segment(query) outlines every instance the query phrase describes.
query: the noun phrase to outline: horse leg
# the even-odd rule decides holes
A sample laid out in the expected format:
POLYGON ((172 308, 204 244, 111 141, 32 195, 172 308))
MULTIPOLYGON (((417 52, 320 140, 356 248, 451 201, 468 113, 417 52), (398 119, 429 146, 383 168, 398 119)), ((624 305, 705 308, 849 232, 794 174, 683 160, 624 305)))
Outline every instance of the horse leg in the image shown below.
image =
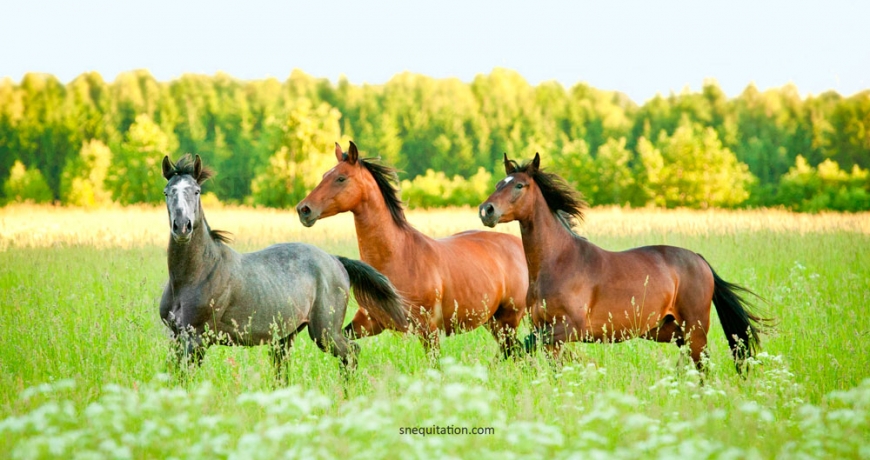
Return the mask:
POLYGON ((351 322, 344 329, 344 334, 349 338, 354 339, 377 335, 384 331, 385 327, 371 317, 366 310, 362 308, 358 308, 357 312, 351 322))
POLYGON ((513 353, 521 349, 519 340, 517 338, 517 329, 522 318, 522 314, 515 306, 512 300, 505 304, 500 305, 493 315, 489 320, 487 324, 488 328, 500 346, 502 354, 505 359, 509 358, 513 353))
POLYGON ((553 364, 556 365, 560 364, 563 357, 564 345, 563 341, 562 342, 554 343, 545 345, 548 356, 553 364))
POLYGON ((689 355, 689 351, 685 347, 686 343, 684 331, 681 329, 677 331, 678 335, 673 338, 673 343, 677 346, 679 351, 678 358, 676 364, 676 368, 679 374, 684 370, 687 364, 687 360, 689 355))
POLYGON ((348 369, 354 369, 360 349, 359 345, 346 337, 340 328, 317 324, 314 320, 309 327, 309 335, 312 339, 322 351, 330 353, 340 359, 342 366, 348 369))
POLYGON ((550 343, 545 345, 545 349, 548 363, 551 371, 551 376, 554 380, 557 379, 559 374, 562 369, 564 362, 564 342, 557 342, 555 343, 550 343))
POLYGON ((204 357, 206 347, 202 344, 202 339, 191 330, 187 331, 183 330, 175 336, 171 346, 171 356, 169 359, 170 372, 181 382, 187 382, 195 368, 200 367, 204 357))
POLYGON ((340 295, 328 295, 331 293, 320 292, 312 309, 308 327, 309 336, 323 352, 329 352, 339 358, 344 368, 354 369, 356 365, 356 358, 360 349, 359 345, 352 341, 343 333, 342 324, 347 303, 347 296, 346 291, 339 291, 340 295), (334 304, 341 307, 333 308, 334 304))
POLYGON ((186 342, 179 337, 175 337, 170 344, 170 351, 167 360, 170 369, 173 374, 179 374, 185 369, 186 359, 186 342))
POLYGON ((698 371, 701 372, 702 380, 707 370, 704 364, 704 359, 707 353, 707 334, 708 328, 698 322, 696 324, 689 326, 688 337, 686 340, 689 346, 689 353, 698 371))
POLYGON ((421 328, 417 328, 416 331, 421 341, 421 343, 424 349, 424 353, 433 365, 437 365, 440 355, 440 331, 437 329, 421 328))
POLYGON ((657 326, 648 331, 643 337, 661 343, 674 343, 680 351, 676 366, 678 371, 683 369, 685 365, 686 353, 684 347, 686 343, 686 339, 685 332, 682 327, 678 324, 673 315, 668 314, 659 322, 657 326))
POLYGON ((655 330, 655 336, 646 338, 654 338, 657 342, 666 343, 674 343, 679 350, 679 354, 676 364, 676 370, 680 375, 687 365, 686 361, 690 356, 697 367, 700 371, 702 366, 701 354, 706 346, 706 335, 701 338, 692 335, 692 331, 690 331, 688 339, 684 327, 677 323, 671 315, 668 315, 662 322, 660 326, 655 330), (697 349, 692 346, 695 342, 703 342, 697 349), (687 351, 686 344, 690 344, 687 351))
POLYGON ((276 382, 281 381, 286 384, 288 375, 284 371, 285 363, 294 343, 296 336, 307 324, 303 323, 294 331, 282 338, 273 341, 270 347, 270 355, 275 373, 276 382))
POLYGON ((191 328, 182 332, 178 338, 178 346, 177 350, 179 354, 179 362, 183 363, 189 366, 200 367, 204 358, 205 350, 206 346, 200 333, 191 328))
POLYGON ((533 331, 533 341, 537 342, 537 346, 543 345, 549 362, 554 374, 558 372, 561 366, 563 352, 563 348, 568 338, 564 324, 558 323, 545 323, 533 331))

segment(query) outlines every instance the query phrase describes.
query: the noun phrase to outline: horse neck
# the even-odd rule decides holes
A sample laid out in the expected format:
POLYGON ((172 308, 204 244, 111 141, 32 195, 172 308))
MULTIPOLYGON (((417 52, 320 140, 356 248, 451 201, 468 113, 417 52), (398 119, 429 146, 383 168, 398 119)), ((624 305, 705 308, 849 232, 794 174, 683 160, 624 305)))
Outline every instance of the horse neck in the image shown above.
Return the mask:
POLYGON ((403 257, 404 253, 404 244, 407 238, 418 232, 409 225, 401 226, 394 221, 383 197, 377 187, 372 187, 351 211, 354 216, 355 227, 361 259, 376 268, 381 267, 390 260, 403 257))
POLYGON ((208 225, 203 217, 202 222, 196 225, 189 242, 185 244, 180 244, 170 237, 168 252, 168 260, 170 283, 176 288, 202 280, 211 272, 222 258, 221 246, 211 237, 208 225))
POLYGON ((533 208, 534 212, 529 216, 523 219, 519 219, 522 241, 528 264, 530 277, 536 278, 537 274, 546 263, 559 257, 569 248, 577 246, 585 246, 584 241, 576 237, 557 217, 549 208, 543 196, 539 194, 533 208))

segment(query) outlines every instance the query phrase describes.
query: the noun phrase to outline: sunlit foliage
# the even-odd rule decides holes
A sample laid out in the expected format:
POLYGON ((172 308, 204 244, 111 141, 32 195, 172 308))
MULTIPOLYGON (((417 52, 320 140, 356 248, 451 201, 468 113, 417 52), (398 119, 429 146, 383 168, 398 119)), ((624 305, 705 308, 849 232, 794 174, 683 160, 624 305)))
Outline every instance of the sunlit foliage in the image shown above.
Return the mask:
MULTIPOLYGON (((532 85, 515 71, 497 68, 466 83, 454 78, 439 79, 404 71, 381 85, 354 85, 342 77, 335 83, 294 70, 284 82, 273 78, 244 82, 222 72, 212 76, 187 74, 168 82, 159 82, 146 70, 127 71, 108 83, 96 72, 85 73, 65 85, 49 74, 29 73, 19 82, 0 80, 0 180, 8 179, 14 161, 41 172, 53 198, 72 205, 90 201, 68 192, 63 171, 90 141, 101 141, 113 154, 106 185, 114 200, 127 204, 160 199, 149 178, 133 175, 130 183, 119 182, 115 171, 149 167, 154 158, 196 152, 220 174, 213 181, 215 195, 230 203, 254 203, 266 206, 288 206, 312 186, 311 173, 332 150, 334 141, 353 139, 365 156, 378 157, 402 171, 401 179, 413 182, 418 179, 448 190, 455 177, 472 178, 482 166, 491 176, 490 188, 502 176, 501 154, 525 160, 540 152, 546 163, 585 193, 591 203, 699 207, 782 206, 801 211, 869 209, 870 183, 856 179, 825 192, 804 187, 797 193, 789 172, 802 156, 808 168, 818 168, 827 160, 849 175, 856 165, 862 172, 870 167, 870 90, 847 97, 832 92, 802 97, 794 84, 762 91, 751 83, 739 96, 729 99, 714 80, 706 80, 700 90, 658 95, 640 105, 619 92, 596 89, 583 82, 567 88, 553 81, 532 85), (287 132, 309 129, 308 141, 293 144, 287 132)), ((426 203, 461 204, 443 197, 426 203)), ((411 199, 411 205, 425 205, 421 199, 411 199)))

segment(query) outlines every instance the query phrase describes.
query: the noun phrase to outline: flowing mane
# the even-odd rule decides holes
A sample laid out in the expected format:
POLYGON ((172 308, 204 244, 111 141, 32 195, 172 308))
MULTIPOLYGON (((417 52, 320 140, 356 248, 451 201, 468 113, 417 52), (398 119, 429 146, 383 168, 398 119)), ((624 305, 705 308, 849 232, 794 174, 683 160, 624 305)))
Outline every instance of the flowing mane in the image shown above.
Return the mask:
POLYGON ((393 220, 400 228, 408 228, 409 225, 404 214, 403 203, 399 195, 399 182, 396 168, 385 165, 381 163, 375 158, 361 159, 360 157, 359 162, 363 168, 370 172, 374 179, 389 210, 393 220))
POLYGON ((232 233, 227 231, 221 230, 212 230, 209 226, 208 230, 211 237, 214 241, 226 244, 230 244, 233 240, 232 233))
POLYGON ((515 160, 508 160, 517 172, 525 173, 533 179, 540 189, 549 208, 566 227, 573 232, 577 223, 582 222, 584 218, 584 211, 588 206, 581 193, 572 188, 562 177, 554 173, 550 173, 540 169, 536 169, 531 166, 532 162, 527 162, 520 166, 515 160))
MULTIPOLYGON (((173 166, 170 177, 176 176, 189 175, 200 185, 201 185, 216 174, 211 168, 202 166, 198 177, 196 177, 195 161, 191 154, 187 153, 182 156, 173 166)), ((211 238, 216 242, 227 244, 232 243, 232 233, 224 230, 212 230, 203 217, 206 227, 211 238)))

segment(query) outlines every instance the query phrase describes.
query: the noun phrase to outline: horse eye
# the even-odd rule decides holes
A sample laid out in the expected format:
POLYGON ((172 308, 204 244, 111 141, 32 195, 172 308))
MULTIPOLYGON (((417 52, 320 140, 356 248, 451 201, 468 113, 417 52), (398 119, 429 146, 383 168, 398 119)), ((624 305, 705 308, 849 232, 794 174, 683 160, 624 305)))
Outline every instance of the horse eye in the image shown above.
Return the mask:
POLYGON ((336 180, 337 182, 341 183, 346 181, 347 179, 347 178, 343 176, 339 176, 336 180))
POLYGON ((198 190, 196 190, 195 193, 195 195, 200 195, 200 191, 198 190))
POLYGON ((524 186, 525 185, 521 183, 517 183, 515 186, 516 189, 522 189, 524 186))

